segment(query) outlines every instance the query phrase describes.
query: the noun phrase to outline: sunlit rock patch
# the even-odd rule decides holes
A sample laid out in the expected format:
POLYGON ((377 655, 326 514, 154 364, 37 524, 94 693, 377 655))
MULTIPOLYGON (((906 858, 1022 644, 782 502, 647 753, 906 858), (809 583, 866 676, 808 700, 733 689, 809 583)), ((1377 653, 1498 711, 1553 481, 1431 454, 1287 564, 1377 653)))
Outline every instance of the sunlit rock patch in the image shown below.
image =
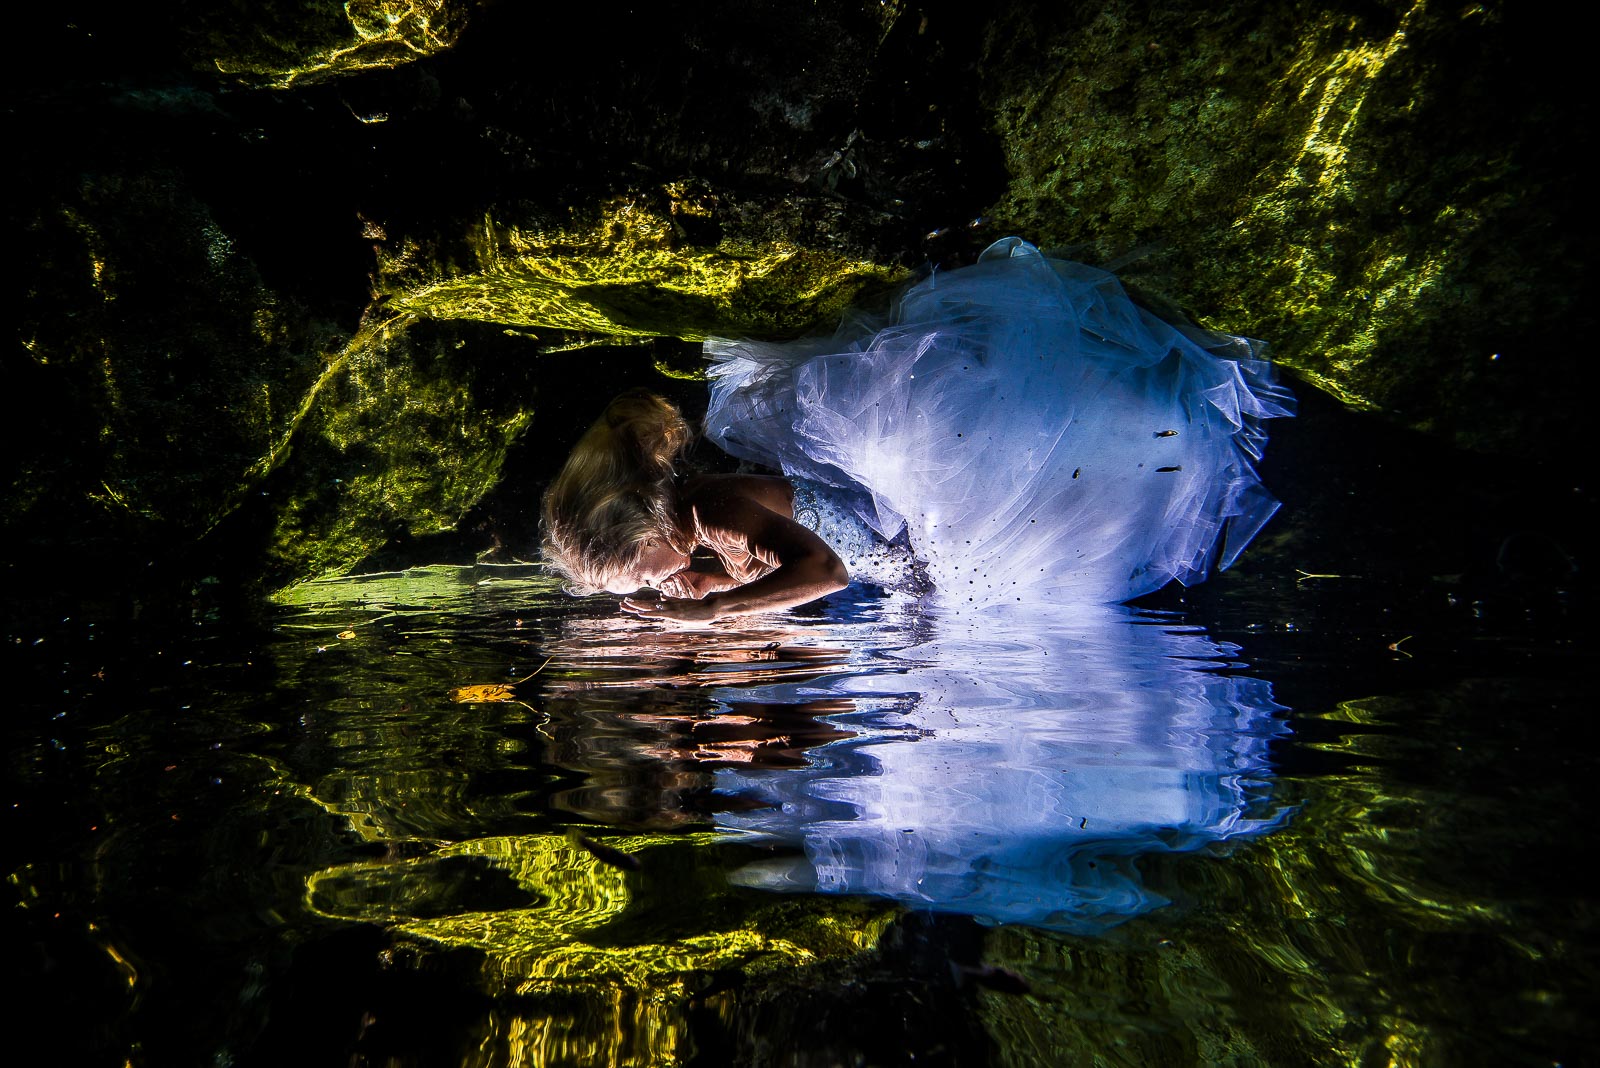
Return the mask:
POLYGON ((836 251, 806 238, 820 218, 838 216, 848 223, 848 211, 817 197, 743 197, 715 191, 703 182, 682 182, 617 196, 591 208, 574 209, 562 225, 524 226, 488 218, 465 236, 472 258, 469 265, 446 264, 416 241, 402 240, 397 251, 380 255, 381 286, 391 308, 420 316, 473 319, 543 332, 551 346, 570 342, 570 337, 613 340, 663 335, 697 341, 709 336, 785 335, 835 321, 867 287, 885 288, 907 273, 902 269, 836 251))
POLYGON ((195 39, 190 47, 197 59, 210 60, 219 72, 252 86, 282 89, 308 85, 374 68, 389 68, 440 53, 452 47, 468 20, 470 5, 459 0, 283 0, 265 3, 231 3, 216 5, 211 18, 188 30, 195 39))
POLYGON ((1576 132, 1548 125, 1555 113, 1513 46, 1531 31, 1498 5, 1451 7, 1416 1, 1359 8, 1170 5, 1138 12, 1108 6, 1077 8, 1036 24, 998 19, 987 43, 985 95, 1003 138, 1011 182, 994 215, 1003 226, 1113 264, 1149 297, 1176 305, 1215 327, 1269 340, 1277 359, 1351 406, 1380 409, 1401 423, 1442 433, 1465 445, 1525 450, 1542 435, 1567 433, 1546 415, 1561 378, 1548 372, 1553 319, 1583 313, 1569 279, 1580 248, 1565 220, 1577 195, 1570 170, 1543 159, 1545 139, 1576 132), (1508 389, 1520 395, 1516 411, 1503 404, 1508 389))

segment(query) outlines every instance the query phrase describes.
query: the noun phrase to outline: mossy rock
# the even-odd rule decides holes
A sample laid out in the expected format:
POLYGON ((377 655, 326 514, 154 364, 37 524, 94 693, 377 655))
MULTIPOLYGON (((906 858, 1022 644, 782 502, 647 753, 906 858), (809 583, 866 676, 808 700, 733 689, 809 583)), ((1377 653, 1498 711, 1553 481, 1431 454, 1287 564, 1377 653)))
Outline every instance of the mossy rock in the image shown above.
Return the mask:
POLYGON ((1559 142, 1577 154, 1590 135, 1578 101, 1564 101, 1527 67, 1540 50, 1561 47, 1500 4, 1454 8, 1417 1, 1373 4, 1097 5, 1040 13, 1024 4, 993 24, 981 86, 1005 145, 1011 185, 993 213, 1003 226, 1118 267, 1126 279, 1218 328, 1269 340, 1280 361, 1353 407, 1374 409, 1467 446, 1551 456, 1572 436, 1559 415, 1566 371, 1578 371, 1565 339, 1592 319, 1575 280, 1586 257, 1582 228, 1570 225, 1579 203, 1575 172, 1548 147, 1559 142))
POLYGON ((24 284, 21 324, 23 354, 14 363, 13 398, 27 415, 28 432, 14 443, 3 521, 15 545, 46 538, 78 552, 144 553, 160 558, 197 542, 238 504, 253 471, 291 431, 302 396, 320 370, 322 349, 337 346, 337 334, 302 307, 271 292, 179 172, 161 169, 83 173, 75 187, 33 206, 21 246, 32 269, 24 284))
POLYGON ((380 256, 380 281, 389 311, 436 319, 470 319, 527 329, 561 346, 588 338, 617 341, 656 335, 699 341, 709 336, 783 336, 831 326, 864 291, 884 290, 906 275, 903 269, 874 262, 866 249, 847 247, 852 212, 837 202, 806 196, 748 197, 719 193, 703 182, 686 181, 616 195, 588 208, 574 209, 562 225, 536 220, 524 225, 489 218, 467 235, 465 264, 441 251, 452 243, 403 242, 397 251, 380 256))
POLYGON ((266 492, 278 498, 269 511, 273 529, 267 555, 273 584, 344 572, 390 541, 418 538, 450 530, 498 479, 508 448, 532 422, 537 393, 535 352, 528 342, 466 324, 435 323, 399 317, 361 329, 309 393, 290 454, 263 465, 266 492))
POLYGON ((460 0, 269 0, 265 2, 231 0, 206 6, 197 20, 181 22, 178 28, 193 59, 245 85, 283 89, 313 84, 367 70, 400 66, 450 49, 467 23, 471 5, 460 0))
MULTIPOLYGON (((340 570, 386 544, 450 529, 496 484, 514 442, 556 403, 597 407, 613 387, 698 373, 690 344, 711 334, 782 338, 829 329, 850 303, 882 299, 927 252, 950 267, 1006 231, 1116 269, 1139 295, 1216 328, 1266 339, 1285 366, 1344 401, 1460 445, 1544 458, 1569 455, 1583 424, 1569 415, 1593 313, 1580 299, 1588 252, 1574 159, 1591 138, 1587 99, 1564 96, 1533 75, 1533 62, 1568 63, 1571 46, 1507 4, 1448 9, 1417 3, 1040 6, 947 10, 859 3, 666 5, 622 19, 603 7, 582 16, 608 35, 605 64, 584 51, 521 62, 546 16, 528 5, 305 1, 136 17, 123 9, 56 32, 42 44, 55 73, 31 88, 20 110, 26 195, 12 206, 29 264, 15 377, 29 415, 17 428, 4 529, 25 545, 50 537, 121 560, 163 558, 279 583, 340 570), (99 88, 74 80, 66 57, 123 29, 138 30, 99 88), (590 345, 636 345, 638 378, 612 360, 602 382, 586 362, 549 355, 590 345), (988 205, 988 225, 946 245, 918 243, 928 229, 958 230, 988 205), (52 139, 59 127, 87 131, 64 148, 52 139)), ((559 454, 575 416, 553 426, 547 452, 559 454)))

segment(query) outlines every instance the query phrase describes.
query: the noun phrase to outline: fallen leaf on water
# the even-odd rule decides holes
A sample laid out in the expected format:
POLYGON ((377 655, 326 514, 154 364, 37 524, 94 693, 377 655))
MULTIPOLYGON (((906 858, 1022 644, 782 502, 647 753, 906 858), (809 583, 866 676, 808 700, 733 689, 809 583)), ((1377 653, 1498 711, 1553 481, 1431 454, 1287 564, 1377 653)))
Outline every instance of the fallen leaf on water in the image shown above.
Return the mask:
POLYGON ((513 684, 477 684, 454 688, 449 693, 450 699, 458 703, 503 702, 516 700, 513 684))
POLYGON ((500 684, 477 684, 459 687, 448 692, 452 700, 459 703, 502 702, 517 700, 513 688, 527 682, 544 670, 554 657, 550 657, 532 673, 512 683, 500 684))

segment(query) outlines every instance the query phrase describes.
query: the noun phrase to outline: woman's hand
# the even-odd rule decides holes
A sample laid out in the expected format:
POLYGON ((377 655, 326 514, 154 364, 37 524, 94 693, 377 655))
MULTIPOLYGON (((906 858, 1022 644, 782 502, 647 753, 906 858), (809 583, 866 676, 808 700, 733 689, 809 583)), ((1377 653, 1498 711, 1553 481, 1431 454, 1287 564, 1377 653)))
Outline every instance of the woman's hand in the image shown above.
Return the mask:
POLYGON ((719 618, 723 615, 709 601, 659 596, 635 595, 626 598, 620 603, 621 610, 643 618, 670 620, 680 622, 708 622, 719 618))
POLYGON ((663 580, 659 588, 662 595, 669 598, 701 600, 710 594, 737 587, 740 583, 723 573, 707 571, 683 570, 663 580))

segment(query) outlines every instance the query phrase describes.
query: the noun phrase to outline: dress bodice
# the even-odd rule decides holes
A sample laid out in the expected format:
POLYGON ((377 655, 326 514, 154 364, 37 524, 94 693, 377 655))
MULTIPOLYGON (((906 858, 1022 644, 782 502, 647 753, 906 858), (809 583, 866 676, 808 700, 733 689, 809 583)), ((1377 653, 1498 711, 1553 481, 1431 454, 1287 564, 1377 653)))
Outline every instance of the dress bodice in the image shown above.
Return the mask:
POLYGON ((925 571, 904 536, 888 541, 874 531, 861 517, 852 500, 855 495, 808 479, 790 479, 794 490, 793 512, 795 520, 818 535, 843 561, 852 579, 903 592, 922 593, 930 587, 925 571))

